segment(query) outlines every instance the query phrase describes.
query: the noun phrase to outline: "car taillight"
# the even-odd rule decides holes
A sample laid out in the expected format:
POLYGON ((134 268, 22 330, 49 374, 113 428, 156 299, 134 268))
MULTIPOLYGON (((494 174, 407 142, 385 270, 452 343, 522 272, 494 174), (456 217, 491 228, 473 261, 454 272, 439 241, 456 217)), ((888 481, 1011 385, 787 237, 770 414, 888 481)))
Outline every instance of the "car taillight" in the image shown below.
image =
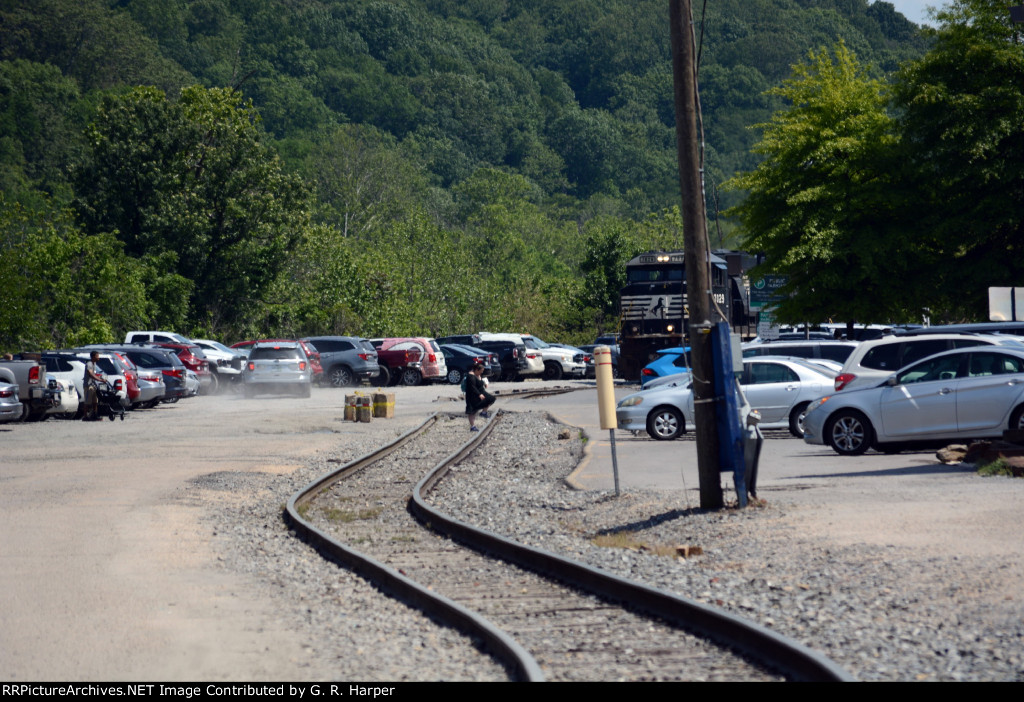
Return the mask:
POLYGON ((29 384, 38 384, 40 381, 40 366, 35 366, 30 369, 29 374, 29 384))
POLYGON ((163 374, 179 379, 181 379, 183 374, 181 370, 175 369, 169 370, 162 370, 163 374))
POLYGON ((835 377, 834 382, 834 387, 836 391, 840 391, 848 384, 856 378, 856 374, 842 373, 835 377))
POLYGON ((0 398, 6 398, 13 397, 14 393, 14 389, 6 389, 4 390, 0 390, 0 398))
POLYGON ((474 357, 473 362, 479 364, 483 364, 484 360, 478 357, 474 357))
POLYGON ((305 361, 300 361, 299 366, 300 371, 304 371, 306 369, 306 365, 307 365, 305 361))
POLYGON ((642 368, 641 374, 647 376, 656 376, 656 373, 652 370, 648 368, 644 368, 643 370, 642 368))
POLYGON ((358 356, 361 359, 365 361, 369 361, 370 360, 369 355, 370 354, 364 353, 359 353, 358 356))
POLYGON ((247 365, 249 371, 254 371, 255 367, 255 366, 254 362, 249 361, 247 365))
POLYGON ((427 353, 427 363, 437 363, 437 356, 431 353, 427 353))
POLYGON ((121 391, 123 386, 122 380, 120 379, 116 379, 114 385, 115 392, 116 391, 121 391))

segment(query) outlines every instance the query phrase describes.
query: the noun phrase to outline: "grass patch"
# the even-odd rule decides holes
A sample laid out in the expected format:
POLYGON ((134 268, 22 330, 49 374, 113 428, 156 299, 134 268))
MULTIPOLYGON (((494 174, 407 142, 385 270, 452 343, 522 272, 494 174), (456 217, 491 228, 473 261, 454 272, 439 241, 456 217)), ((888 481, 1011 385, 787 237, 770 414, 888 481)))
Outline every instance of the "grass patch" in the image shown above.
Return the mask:
POLYGON ((299 516, 304 520, 308 520, 308 515, 310 507, 308 503, 305 503, 297 506, 296 510, 299 516))
POLYGON ((347 510, 335 508, 329 508, 324 511, 324 516, 329 522, 343 523, 347 523, 359 520, 364 520, 373 519, 379 516, 383 509, 382 507, 376 507, 359 510, 347 510))
POLYGON ((977 470, 978 474, 982 476, 1013 476, 1013 472, 1004 458, 1000 457, 989 463, 979 466, 977 470))
POLYGON ((677 547, 651 543, 641 540, 632 532, 625 531, 598 535, 591 539, 591 543, 601 548, 619 548, 640 551, 660 556, 675 557, 680 555, 677 547))

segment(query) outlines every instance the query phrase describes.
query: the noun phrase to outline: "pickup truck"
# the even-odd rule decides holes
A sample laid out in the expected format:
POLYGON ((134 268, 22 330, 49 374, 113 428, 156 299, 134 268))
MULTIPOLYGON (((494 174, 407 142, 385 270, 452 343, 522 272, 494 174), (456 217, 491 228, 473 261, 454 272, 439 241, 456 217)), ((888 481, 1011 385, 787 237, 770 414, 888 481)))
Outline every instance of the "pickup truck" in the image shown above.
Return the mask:
POLYGON ((47 386, 46 377, 46 366, 38 360, 0 360, 0 382, 6 382, 18 386, 18 393, 23 405, 23 412, 21 420, 38 421, 45 419, 47 411, 60 404, 60 395, 59 390, 47 386))

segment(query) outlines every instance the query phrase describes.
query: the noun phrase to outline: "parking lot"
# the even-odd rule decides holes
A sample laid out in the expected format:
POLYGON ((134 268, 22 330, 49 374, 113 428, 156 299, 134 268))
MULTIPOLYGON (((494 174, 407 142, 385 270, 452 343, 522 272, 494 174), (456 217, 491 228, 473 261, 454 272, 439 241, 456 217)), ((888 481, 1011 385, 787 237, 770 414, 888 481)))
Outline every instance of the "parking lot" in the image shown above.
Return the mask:
MULTIPOLYGON (((390 440, 434 410, 463 411, 456 386, 397 388, 396 418, 364 424, 342 422, 343 391, 315 388, 312 399, 211 396, 131 413, 125 422, 51 422, 0 427, 4 449, 1 500, 4 605, 0 609, 0 664, 12 679, 292 679, 301 674, 305 648, 302 636, 244 576, 220 568, 203 512, 231 505, 232 493, 226 490, 215 505, 193 488, 204 475, 288 474, 323 452, 341 450, 353 456, 390 440)), ((760 468, 759 497, 784 509, 784 524, 820 541, 821 546, 860 544, 918 549, 922 556, 979 555, 998 559, 1006 593, 1015 593, 1024 568, 1019 548, 1023 532, 1018 516, 1024 481, 1002 478, 983 479, 962 468, 939 466, 931 452, 841 458, 825 447, 810 447, 778 431, 766 442, 760 468)), ((663 443, 619 431, 617 443, 623 490, 650 488, 664 491, 683 508, 698 505, 695 445, 691 438, 663 443)), ((585 489, 606 490, 613 486, 607 432, 599 429, 594 389, 555 397, 499 400, 499 408, 546 411, 589 432, 592 454, 573 477, 585 489)), ((534 384, 500 384, 502 390, 534 384)))

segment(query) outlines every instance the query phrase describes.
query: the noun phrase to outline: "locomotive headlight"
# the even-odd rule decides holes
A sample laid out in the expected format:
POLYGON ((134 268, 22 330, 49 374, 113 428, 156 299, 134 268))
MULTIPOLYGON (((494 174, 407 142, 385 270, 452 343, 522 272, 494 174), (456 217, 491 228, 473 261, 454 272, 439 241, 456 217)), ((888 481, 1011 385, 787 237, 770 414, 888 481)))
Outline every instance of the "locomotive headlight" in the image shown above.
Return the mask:
POLYGON ((674 325, 670 324, 666 327, 667 332, 671 332, 674 331, 674 325))

